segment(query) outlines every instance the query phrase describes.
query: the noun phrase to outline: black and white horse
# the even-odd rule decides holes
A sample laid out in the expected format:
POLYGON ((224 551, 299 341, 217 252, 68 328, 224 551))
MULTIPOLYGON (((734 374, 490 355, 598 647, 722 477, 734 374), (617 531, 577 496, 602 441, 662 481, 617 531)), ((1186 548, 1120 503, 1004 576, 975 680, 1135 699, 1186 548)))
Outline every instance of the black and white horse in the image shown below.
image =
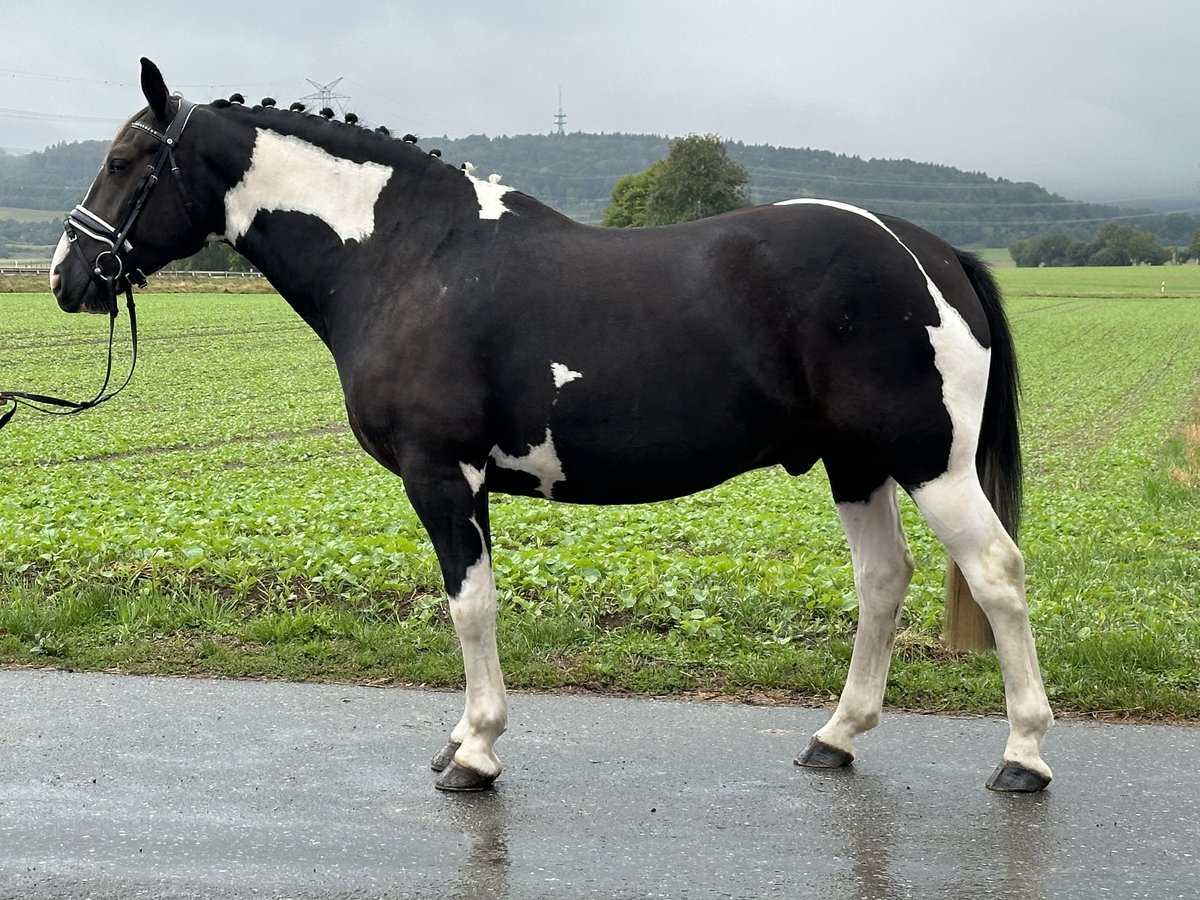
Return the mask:
POLYGON ((852 762, 855 737, 879 720, 895 629, 913 565, 898 514, 897 485, 908 493, 958 565, 993 631, 1004 678, 1010 731, 1002 762, 987 784, 997 790, 1040 791, 1052 778, 1040 745, 1053 717, 1043 688, 1025 602, 1023 559, 1012 538, 1020 486, 1015 361, 998 291, 985 266, 910 223, 835 202, 799 199, 672 227, 622 230, 581 226, 509 187, 445 164, 404 140, 297 111, 219 102, 198 106, 170 94, 157 67, 142 60, 142 86, 148 105, 119 131, 84 202, 70 215, 52 266, 51 288, 64 311, 105 311, 115 302, 115 289, 197 250, 213 237, 229 242, 259 268, 327 345, 336 363, 353 432, 369 454, 400 477, 438 555, 466 668, 465 711, 433 763, 442 790, 487 788, 502 770, 493 746, 506 727, 507 707, 496 642, 496 596, 490 557, 488 493, 499 492, 590 504, 646 503, 700 491, 753 468, 779 464, 795 475, 823 462, 851 548, 861 609, 852 662, 838 708, 796 762, 832 768, 852 762))

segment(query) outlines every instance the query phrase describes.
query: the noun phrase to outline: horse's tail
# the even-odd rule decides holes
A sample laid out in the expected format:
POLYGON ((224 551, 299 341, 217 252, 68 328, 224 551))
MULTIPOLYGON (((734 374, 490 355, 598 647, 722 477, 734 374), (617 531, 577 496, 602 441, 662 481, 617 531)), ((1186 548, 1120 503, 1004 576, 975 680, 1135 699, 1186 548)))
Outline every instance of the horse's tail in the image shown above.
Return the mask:
MULTIPOLYGON (((986 264, 973 255, 958 251, 958 258, 983 308, 991 337, 990 367, 976 459, 981 485, 1003 526, 1016 541, 1022 505, 1022 464, 1019 434, 1019 376, 1011 333, 1002 304, 1001 292, 986 264)), ((962 650, 988 649, 995 646, 993 634, 985 616, 973 598, 956 564, 951 559, 947 574, 947 601, 945 639, 950 648, 962 650)))

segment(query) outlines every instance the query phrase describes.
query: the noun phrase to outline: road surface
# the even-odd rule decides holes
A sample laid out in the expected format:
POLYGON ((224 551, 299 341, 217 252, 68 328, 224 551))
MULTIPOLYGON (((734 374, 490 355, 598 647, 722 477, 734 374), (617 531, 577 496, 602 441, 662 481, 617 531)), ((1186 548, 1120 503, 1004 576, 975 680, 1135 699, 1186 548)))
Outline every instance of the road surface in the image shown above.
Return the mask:
POLYGON ((914 898, 1196 898, 1200 891, 1200 728, 1059 722, 1047 738, 1046 756, 1057 774, 1047 793, 1030 796, 993 795, 982 787, 1005 743, 1004 720, 892 714, 859 742, 859 760, 851 770, 826 772, 797 769, 790 761, 828 714, 822 710, 647 699, 512 694, 510 730, 497 745, 507 769, 489 794, 462 796, 434 792, 428 762, 462 709, 458 694, 431 691, 0 670, 0 898, 531 898, 821 898, 827 900, 914 898))

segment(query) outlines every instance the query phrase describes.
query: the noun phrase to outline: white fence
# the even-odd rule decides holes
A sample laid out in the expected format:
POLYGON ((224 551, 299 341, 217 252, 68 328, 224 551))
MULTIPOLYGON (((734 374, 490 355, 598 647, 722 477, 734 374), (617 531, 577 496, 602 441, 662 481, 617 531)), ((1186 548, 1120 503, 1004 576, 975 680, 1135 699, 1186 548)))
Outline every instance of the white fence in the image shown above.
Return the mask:
MULTIPOLYGON (((166 278, 190 278, 194 277, 215 278, 259 278, 263 277, 259 271, 207 271, 185 270, 162 270, 155 275, 166 278)), ((50 272, 50 261, 0 261, 0 275, 43 275, 48 276, 50 272)))

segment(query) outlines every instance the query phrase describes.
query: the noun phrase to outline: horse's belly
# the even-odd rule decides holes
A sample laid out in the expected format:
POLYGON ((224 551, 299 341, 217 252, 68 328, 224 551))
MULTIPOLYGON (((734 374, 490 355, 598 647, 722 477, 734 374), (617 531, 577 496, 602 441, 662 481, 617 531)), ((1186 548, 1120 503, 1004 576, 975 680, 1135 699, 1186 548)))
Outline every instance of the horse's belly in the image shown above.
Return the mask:
POLYGON ((494 450, 488 466, 487 487, 493 492, 540 497, 571 503, 588 504, 625 504, 661 501, 688 495, 714 486, 747 471, 785 460, 772 441, 744 445, 731 439, 705 443, 694 439, 675 446, 616 444, 603 448, 581 447, 565 439, 555 442, 552 434, 545 443, 530 448, 526 455, 517 458, 494 450))

